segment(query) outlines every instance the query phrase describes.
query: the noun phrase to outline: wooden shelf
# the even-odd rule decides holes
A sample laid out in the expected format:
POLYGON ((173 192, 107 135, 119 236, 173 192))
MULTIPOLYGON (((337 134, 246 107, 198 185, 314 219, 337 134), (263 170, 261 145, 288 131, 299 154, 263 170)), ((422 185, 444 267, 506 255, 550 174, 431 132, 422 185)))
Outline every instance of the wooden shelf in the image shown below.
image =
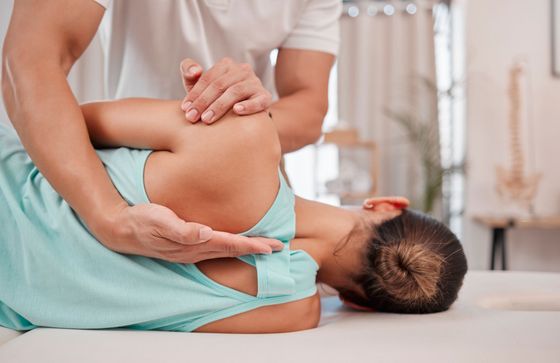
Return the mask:
MULTIPOLYGON (((369 171, 371 183, 371 188, 367 192, 361 193, 344 192, 338 193, 321 193, 317 192, 317 195, 328 194, 336 195, 342 199, 350 199, 354 200, 372 197, 377 193, 378 184, 379 154, 377 144, 372 141, 359 140, 357 129, 342 129, 325 133, 323 136, 322 142, 315 145, 316 153, 320 147, 326 145, 333 145, 340 148, 346 148, 365 149, 369 151, 371 160, 370 162, 369 171)), ((315 170, 315 182, 317 186, 317 170, 315 170)))
POLYGON ((477 215, 472 218, 477 222, 491 228, 506 228, 510 227, 521 228, 532 228, 551 229, 560 228, 560 216, 554 216, 522 218, 503 216, 481 215, 477 215))

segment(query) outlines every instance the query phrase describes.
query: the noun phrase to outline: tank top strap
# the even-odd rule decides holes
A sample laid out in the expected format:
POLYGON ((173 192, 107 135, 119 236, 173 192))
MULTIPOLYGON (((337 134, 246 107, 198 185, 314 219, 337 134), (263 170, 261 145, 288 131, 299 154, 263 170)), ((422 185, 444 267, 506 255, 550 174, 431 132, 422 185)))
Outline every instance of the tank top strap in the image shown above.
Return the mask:
POLYGON ((291 294, 295 293, 295 282, 290 270, 290 241, 295 237, 295 212, 294 208, 295 198, 293 193, 279 170, 280 186, 277 196, 272 206, 261 220, 252 228, 248 231, 241 234, 247 236, 266 236, 270 238, 275 238, 284 243, 284 250, 267 255, 253 255, 240 258, 256 267, 258 279, 258 292, 257 297, 261 298, 272 297, 291 294))

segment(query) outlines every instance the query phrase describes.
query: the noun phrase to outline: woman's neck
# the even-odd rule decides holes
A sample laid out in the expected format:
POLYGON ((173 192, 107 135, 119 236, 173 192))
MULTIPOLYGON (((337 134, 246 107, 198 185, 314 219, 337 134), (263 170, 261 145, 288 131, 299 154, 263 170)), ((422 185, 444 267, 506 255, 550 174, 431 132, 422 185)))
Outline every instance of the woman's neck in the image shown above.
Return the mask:
POLYGON ((354 211, 297 198, 296 203, 296 239, 291 242, 292 249, 303 249, 312 256, 320 266, 318 274, 318 281, 325 283, 333 287, 348 287, 352 282, 352 277, 360 270, 364 239, 363 233, 359 227, 364 217, 364 211, 354 211))

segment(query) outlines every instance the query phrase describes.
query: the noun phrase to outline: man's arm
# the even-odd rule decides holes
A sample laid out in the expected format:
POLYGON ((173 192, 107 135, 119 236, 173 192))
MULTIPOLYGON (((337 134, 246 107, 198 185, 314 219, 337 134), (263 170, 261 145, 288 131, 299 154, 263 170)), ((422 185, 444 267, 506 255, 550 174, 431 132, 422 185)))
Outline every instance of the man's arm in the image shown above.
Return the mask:
POLYGON ((89 44, 97 29, 104 12, 103 8, 92 1, 82 0, 17 0, 15 4, 3 49, 2 78, 2 91, 8 115, 33 161, 53 186, 88 223, 101 239, 108 240, 111 232, 102 227, 105 218, 126 205, 110 182, 108 177, 90 142, 80 109, 65 78, 72 66, 89 44))
POLYGON ((65 78, 72 66, 86 48, 96 31, 103 14, 103 8, 91 0, 19 0, 14 3, 14 8, 3 48, 2 63, 2 91, 8 114, 31 158, 51 184, 86 222, 92 231, 107 247, 119 252, 131 253, 181 262, 187 262, 232 255, 231 250, 239 254, 258 253, 265 247, 270 250, 268 245, 229 234, 214 232, 208 227, 183 221, 167 208, 151 204, 129 207, 111 183, 91 144, 82 113, 65 78), (170 250, 175 250, 173 256, 168 255, 170 250), (185 249, 177 251, 182 244, 185 249))
POLYGON ((279 133, 283 153, 291 152, 314 142, 320 137, 323 120, 328 108, 328 84, 330 72, 335 58, 330 54, 322 52, 296 49, 280 49, 278 55, 275 74, 275 80, 279 98, 271 107, 272 117, 279 133))
MULTIPOLYGON (((280 48, 278 56, 275 75, 276 85, 280 100, 272 105, 272 115, 279 132, 283 153, 291 152, 314 142, 320 137, 322 122, 328 108, 328 80, 335 57, 328 53, 309 50, 280 48)), ((253 71, 228 59, 222 60, 203 75, 201 68, 189 58, 182 63, 183 76, 188 94, 181 105, 188 121, 195 122, 201 119, 206 123, 213 123, 233 106, 233 111, 240 115, 256 113, 269 107, 270 96, 256 77, 253 71), (192 67, 198 69, 190 79, 185 76, 192 67), (213 115, 209 118, 205 118, 209 114, 213 115)))

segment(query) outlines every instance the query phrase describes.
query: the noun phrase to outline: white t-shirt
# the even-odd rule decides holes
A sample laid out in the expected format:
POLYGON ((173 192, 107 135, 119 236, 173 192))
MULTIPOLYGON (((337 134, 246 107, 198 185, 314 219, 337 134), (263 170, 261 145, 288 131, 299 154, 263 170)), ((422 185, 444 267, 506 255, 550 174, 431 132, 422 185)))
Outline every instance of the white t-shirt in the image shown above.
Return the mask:
POLYGON ((106 94, 109 98, 136 97, 183 98, 184 92, 178 66, 185 57, 193 58, 206 70, 224 57, 229 56, 236 61, 250 63, 266 88, 275 94, 270 51, 277 48, 291 48, 313 50, 337 54, 339 42, 339 18, 342 6, 339 0, 141 0, 94 0, 107 9, 100 31, 100 37, 105 55, 106 94))

